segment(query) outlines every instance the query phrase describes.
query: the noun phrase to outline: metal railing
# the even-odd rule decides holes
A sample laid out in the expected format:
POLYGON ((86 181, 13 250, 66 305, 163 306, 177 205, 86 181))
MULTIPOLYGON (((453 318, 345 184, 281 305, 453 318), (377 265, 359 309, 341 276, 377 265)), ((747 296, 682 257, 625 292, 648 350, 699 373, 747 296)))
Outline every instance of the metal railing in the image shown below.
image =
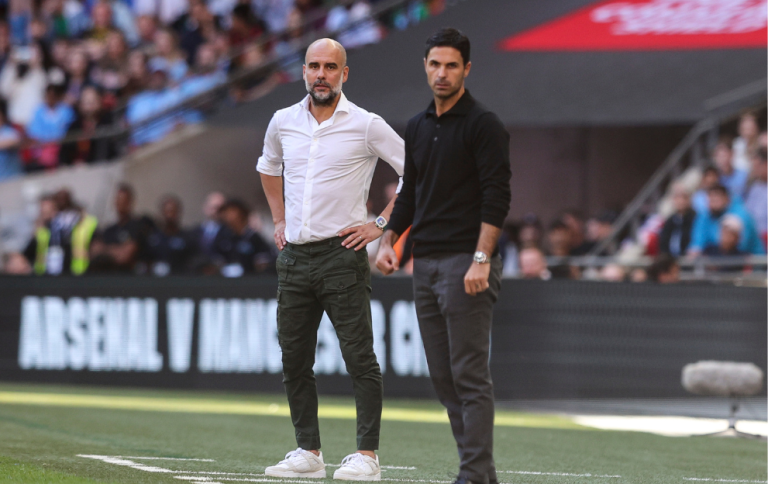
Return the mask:
POLYGON ((590 251, 589 256, 597 256, 604 253, 608 249, 618 246, 623 235, 629 230, 629 237, 634 239, 647 214, 645 209, 650 206, 656 210, 670 183, 675 180, 690 167, 704 168, 709 162, 708 154, 713 149, 717 142, 720 127, 723 123, 733 120, 744 108, 765 107, 768 90, 766 86, 768 80, 762 79, 709 99, 704 104, 708 115, 693 126, 683 139, 669 155, 635 197, 622 212, 612 226, 610 234, 590 251))

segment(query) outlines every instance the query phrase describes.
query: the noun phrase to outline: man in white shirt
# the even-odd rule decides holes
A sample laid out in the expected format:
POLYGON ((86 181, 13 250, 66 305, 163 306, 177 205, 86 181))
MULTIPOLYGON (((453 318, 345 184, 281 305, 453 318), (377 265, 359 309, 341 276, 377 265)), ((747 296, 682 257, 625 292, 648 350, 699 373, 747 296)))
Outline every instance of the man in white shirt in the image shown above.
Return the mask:
POLYGON ((370 270, 365 246, 381 236, 393 207, 394 198, 375 222, 366 223, 368 193, 377 159, 382 157, 402 177, 404 162, 404 142, 381 118, 350 103, 341 91, 349 73, 344 47, 330 39, 320 39, 307 49, 303 74, 309 95, 296 105, 275 112, 267 130, 263 153, 257 165, 275 224, 275 244, 282 251, 277 261, 278 281, 278 336, 282 351, 284 383, 288 397, 298 448, 288 453, 283 461, 266 469, 265 474, 277 477, 326 477, 318 429, 316 384, 313 371, 318 329, 323 313, 327 313, 336 330, 348 373, 352 377, 357 409, 357 452, 346 457, 334 475, 335 480, 380 480, 380 465, 374 450, 378 449, 383 390, 381 372, 374 352, 370 305, 370 270))

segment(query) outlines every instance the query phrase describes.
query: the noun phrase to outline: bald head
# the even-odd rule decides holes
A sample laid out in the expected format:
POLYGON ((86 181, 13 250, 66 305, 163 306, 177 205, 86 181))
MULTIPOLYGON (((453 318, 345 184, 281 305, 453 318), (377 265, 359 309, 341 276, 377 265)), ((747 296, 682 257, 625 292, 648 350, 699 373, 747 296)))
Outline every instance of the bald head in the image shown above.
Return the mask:
POLYGON ((305 64, 309 64, 314 58, 319 57, 325 58, 334 57, 341 68, 345 67, 347 63, 347 56, 345 48, 338 41, 328 38, 324 38, 314 41, 308 48, 305 57, 305 64))
POLYGON ((334 108, 338 102, 342 88, 342 84, 347 80, 349 69, 346 65, 346 52, 343 46, 336 41, 327 38, 318 40, 311 44, 307 51, 303 68, 303 74, 307 91, 311 97, 313 106, 334 108))

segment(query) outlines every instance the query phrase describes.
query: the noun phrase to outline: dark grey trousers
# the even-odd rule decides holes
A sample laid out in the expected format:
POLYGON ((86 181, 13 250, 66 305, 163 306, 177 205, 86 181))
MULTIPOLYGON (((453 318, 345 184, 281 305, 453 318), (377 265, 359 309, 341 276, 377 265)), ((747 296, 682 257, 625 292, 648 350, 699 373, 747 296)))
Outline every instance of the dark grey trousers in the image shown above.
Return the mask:
POLYGON ((497 298, 501 283, 502 263, 499 256, 492 258, 489 289, 475 296, 467 295, 464 288, 464 277, 472 262, 472 254, 454 253, 414 259, 413 272, 415 305, 431 379, 440 402, 446 407, 460 458, 460 477, 479 484, 496 483, 497 479, 493 455, 494 396, 489 364, 493 304, 497 298))

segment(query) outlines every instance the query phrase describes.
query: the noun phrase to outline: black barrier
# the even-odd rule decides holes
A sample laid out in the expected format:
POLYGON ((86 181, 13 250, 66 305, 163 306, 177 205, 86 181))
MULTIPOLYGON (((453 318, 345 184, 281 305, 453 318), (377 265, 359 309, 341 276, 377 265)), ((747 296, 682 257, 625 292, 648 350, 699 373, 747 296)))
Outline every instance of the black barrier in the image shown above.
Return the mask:
MULTIPOLYGON (((275 280, 269 278, 231 279, 208 278, 0 278, 0 380, 176 388, 282 392, 280 356, 275 327, 275 280)), ((495 310, 491 363, 498 399, 601 397, 674 397, 686 395, 679 384, 682 365, 704 359, 746 361, 766 367, 766 289, 708 285, 679 285, 671 286, 561 281, 540 282, 505 280, 495 310)), ((372 310, 377 355, 384 370, 385 392, 388 396, 424 397, 433 396, 413 306, 410 278, 374 279, 372 310)), ((352 393, 332 326, 325 318, 319 330, 316 370, 319 390, 330 395, 352 393)))

